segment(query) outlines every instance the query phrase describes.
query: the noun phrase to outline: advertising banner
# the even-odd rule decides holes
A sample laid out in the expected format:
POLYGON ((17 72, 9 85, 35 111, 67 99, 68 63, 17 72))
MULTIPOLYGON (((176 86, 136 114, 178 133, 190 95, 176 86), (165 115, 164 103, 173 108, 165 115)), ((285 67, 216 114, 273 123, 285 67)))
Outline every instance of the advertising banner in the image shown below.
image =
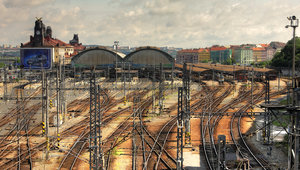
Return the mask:
POLYGON ((50 48, 21 48, 20 53, 21 51, 21 62, 24 67, 24 69, 51 69, 52 64, 52 60, 53 50, 50 48))

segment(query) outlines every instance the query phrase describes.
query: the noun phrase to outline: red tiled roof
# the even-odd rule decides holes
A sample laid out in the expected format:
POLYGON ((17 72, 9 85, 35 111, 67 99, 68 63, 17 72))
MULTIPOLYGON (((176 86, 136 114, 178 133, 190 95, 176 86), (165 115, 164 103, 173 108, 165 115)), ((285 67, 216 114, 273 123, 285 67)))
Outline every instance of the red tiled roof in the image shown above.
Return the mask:
MULTIPOLYGON (((43 46, 46 47, 62 46, 67 47, 72 47, 71 45, 64 42, 58 39, 54 39, 50 37, 45 37, 44 39, 43 46)), ((26 43, 22 46, 27 47, 32 47, 32 43, 34 42, 31 41, 26 43)))
POLYGON ((80 44, 76 44, 73 46, 74 50, 75 51, 81 51, 86 49, 86 47, 80 44))
POLYGON ((230 45, 230 46, 231 49, 235 49, 240 48, 240 45, 230 45))
POLYGON ((266 49, 262 47, 255 47, 251 49, 253 49, 253 51, 262 51, 266 49))
POLYGON ((70 47, 71 45, 64 42, 58 39, 54 39, 49 37, 46 37, 44 40, 44 46, 63 46, 70 47))
POLYGON ((270 45, 268 44, 259 44, 263 47, 268 47, 270 45))
POLYGON ((224 47, 211 47, 211 49, 209 50, 213 51, 217 51, 226 50, 228 48, 224 47))
POLYGON ((209 52, 209 50, 205 48, 201 48, 199 49, 184 49, 177 52, 182 53, 192 53, 205 52, 209 52))

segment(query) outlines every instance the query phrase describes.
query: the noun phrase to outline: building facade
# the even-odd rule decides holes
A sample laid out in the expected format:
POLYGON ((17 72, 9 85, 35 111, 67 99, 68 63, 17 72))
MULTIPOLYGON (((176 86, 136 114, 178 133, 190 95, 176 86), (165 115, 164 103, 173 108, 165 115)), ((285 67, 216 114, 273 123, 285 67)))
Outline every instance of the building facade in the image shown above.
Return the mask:
POLYGON ((198 55, 197 50, 193 49, 185 49, 178 51, 176 57, 176 63, 180 64, 187 63, 198 63, 198 55))
POLYGON ((215 47, 211 47, 210 52, 210 60, 215 63, 224 63, 229 59, 231 59, 232 55, 232 50, 225 47, 213 46, 215 47))
POLYGON ((253 56, 254 62, 257 62, 255 63, 260 62, 267 61, 267 52, 265 48, 263 47, 254 47, 253 50, 253 56))
POLYGON ((267 61, 268 61, 272 60, 276 52, 276 49, 270 46, 269 45, 266 49, 266 53, 267 57, 266 55, 267 61))
MULTIPOLYGON (((24 44, 21 44, 21 54, 22 50, 31 49, 42 49, 49 49, 54 52, 53 53, 51 57, 51 62, 52 64, 63 63, 68 64, 68 59, 66 59, 71 57, 74 52, 74 46, 73 46, 58 39, 52 37, 52 30, 50 26, 45 26, 42 21, 39 17, 35 22, 34 32, 34 36, 30 36, 30 41, 24 44)), ((21 61, 22 59, 22 55, 21 56, 21 61)))
POLYGON ((208 61, 210 61, 210 53, 209 49, 205 48, 202 48, 198 50, 198 63, 208 61))
POLYGON ((253 50, 251 48, 241 47, 240 48, 236 48, 234 52, 234 54, 235 58, 234 58, 237 64, 244 65, 250 65, 253 61, 253 50))
POLYGON ((176 59, 176 63, 180 64, 187 63, 199 63, 205 61, 209 61, 210 59, 210 54, 209 49, 203 48, 199 49, 184 49, 177 52, 176 59))

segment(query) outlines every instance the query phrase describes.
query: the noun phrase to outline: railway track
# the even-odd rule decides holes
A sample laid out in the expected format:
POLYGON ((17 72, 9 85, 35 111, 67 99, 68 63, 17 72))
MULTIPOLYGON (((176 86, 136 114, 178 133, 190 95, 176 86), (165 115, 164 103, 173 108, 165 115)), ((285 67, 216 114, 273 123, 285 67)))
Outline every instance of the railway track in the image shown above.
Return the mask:
MULTIPOLYGON (((145 111, 152 103, 152 98, 148 98, 140 104, 136 111, 129 116, 127 118, 120 126, 118 131, 117 131, 108 138, 105 142, 106 143, 111 143, 111 147, 106 151, 107 155, 106 164, 107 165, 106 169, 111 169, 110 165, 111 153, 113 149, 122 143, 132 138, 132 134, 133 134, 135 130, 140 137, 140 142, 142 146, 141 149, 143 157, 143 167, 147 166, 146 156, 150 159, 150 155, 153 151, 167 169, 172 169, 176 163, 175 159, 164 149, 160 143, 158 143, 158 139, 153 136, 147 129, 144 124, 143 121, 142 115, 145 111), (169 158, 170 160, 171 158, 174 164, 173 167, 169 164, 165 158, 162 158, 162 152, 165 152, 169 158), (162 150, 160 153, 155 149, 153 148, 157 147, 162 150), (132 123, 135 119, 139 122, 134 125, 132 123), (146 152, 149 152, 146 150, 150 150, 150 154, 146 152), (111 141, 112 137, 116 138, 112 140, 111 141)), ((164 139, 167 140, 167 138, 164 139)))
MULTIPOLYGON (((149 168, 154 169, 158 169, 159 165, 169 169, 174 169, 174 165, 176 168, 176 160, 166 151, 165 146, 171 132, 177 123, 177 117, 173 117, 175 118, 170 119, 167 123, 163 125, 162 129, 158 132, 158 134, 154 140, 151 136, 153 142, 154 142, 151 147, 150 153, 148 155, 144 163, 144 165, 143 169, 147 169, 149 168), (152 162, 149 161, 153 153, 155 153, 157 158, 156 161, 152 161, 152 162), (161 159, 163 155, 164 152, 166 152, 166 158, 167 156, 170 161, 164 161, 168 159, 161 159), (163 165, 159 164, 161 163, 162 160, 163 165)), ((149 132, 144 129, 148 135, 150 135, 149 132)))
MULTIPOLYGON (((69 150, 64 158, 61 162, 58 169, 72 169, 77 166, 76 165, 77 161, 83 150, 85 148, 88 146, 88 142, 89 132, 88 124, 89 118, 84 119, 80 124, 82 124, 81 129, 86 129, 82 131, 80 131, 81 135, 77 138, 76 142, 72 145, 71 149, 69 150)), ((127 113, 130 109, 130 107, 125 107, 127 108, 122 109, 110 114, 103 114, 102 125, 103 127, 113 120, 117 117, 127 113)), ((121 99, 113 102, 110 101, 112 100, 106 100, 111 102, 109 102, 105 104, 102 104, 103 109, 101 110, 102 114, 107 112, 112 108, 119 103, 121 103, 124 101, 121 99)), ((127 98, 131 98, 136 94, 133 92, 128 95, 127 94, 127 98)), ((89 104, 89 100, 83 100, 86 101, 86 104, 89 104)), ((68 133, 68 131, 74 131, 70 129, 69 130, 65 132, 68 133)), ((107 143, 104 140, 103 144, 107 143)))
MULTIPOLYGON (((103 141, 106 165, 107 165, 106 169, 110 169, 111 158, 113 149, 131 138, 133 131, 137 132, 140 138, 137 142, 142 151, 143 159, 142 166, 144 170, 149 168, 154 169, 176 169, 176 161, 166 148, 169 137, 176 124, 176 117, 170 118, 167 122, 163 124, 161 128, 155 135, 149 131, 144 120, 146 109, 149 108, 153 101, 149 98, 143 102, 136 112, 129 113, 127 108, 118 111, 109 115, 104 115, 103 121, 103 125, 107 124, 122 114, 126 114, 126 118, 122 121, 111 135, 103 141), (132 123, 133 119, 140 122, 134 125, 132 123)), ((209 113, 208 118, 205 114, 201 119, 201 129, 203 149, 206 156, 207 164, 213 170, 217 162, 210 157, 216 157, 217 153, 214 141, 214 131, 222 117, 220 114, 214 114, 224 112, 232 106, 235 101, 237 103, 246 100, 247 92, 235 99, 229 104, 225 105, 218 109, 218 107, 223 100, 230 94, 232 85, 230 85, 228 89, 220 95, 216 94, 220 92, 220 88, 211 89, 207 87, 203 87, 201 91, 191 97, 196 100, 191 107, 191 111, 195 112, 199 110, 209 113), (199 100, 195 97, 203 94, 207 94, 206 99, 204 97, 199 100), (214 101, 213 103, 206 102, 208 98, 214 101)), ((13 137, 9 138, 3 139, 3 143, 0 143, 0 147, 4 147, 7 146, 5 142, 8 140, 15 142, 22 138, 27 141, 26 145, 18 144, 19 149, 17 157, 1 165, 6 168, 13 168, 17 166, 27 166, 32 167, 32 155, 36 154, 46 147, 45 142, 35 145, 30 144, 30 135, 38 128, 28 129, 30 117, 27 117, 24 122, 24 126, 20 127, 15 127, 18 129, 22 127, 23 131, 12 132, 8 137, 13 137)), ((66 154, 64 158, 60 163, 59 169, 74 169, 78 163, 78 160, 85 161, 87 160, 79 157, 88 146, 88 140, 89 130, 88 126, 81 125, 83 126, 73 126, 62 133, 62 137, 72 133, 72 131, 79 135, 69 150, 65 150, 66 154)), ((69 106, 76 111, 82 112, 89 108, 89 98, 86 99, 73 101, 72 105, 69 106)), ((240 112, 245 112, 248 108, 245 106, 244 110, 239 111, 232 115, 233 122, 238 119, 236 127, 238 127, 241 141, 244 141, 240 130, 241 115, 239 118, 240 112)), ((107 99, 103 100, 107 103, 102 103, 108 111, 110 109, 118 103, 123 101, 122 99, 118 100, 109 99, 107 94, 107 99)), ((8 148, 3 148, 0 153, 10 149, 15 151, 15 148, 8 148)), ((87 123, 88 117, 79 123, 87 123)), ((265 162, 262 158, 260 161, 267 166, 267 161, 265 162)), ((247 148, 246 142, 243 142, 244 147, 247 148)), ((261 99, 261 96, 257 98, 261 99)))
POLYGON ((159 167, 164 167, 168 169, 172 169, 176 168, 176 161, 171 155, 171 154, 166 151, 165 146, 167 142, 168 136, 176 123, 176 117, 171 119, 168 124, 165 125, 160 132, 156 135, 151 134, 145 125, 144 126, 143 114, 146 114, 146 109, 150 107, 152 103, 152 98, 148 98, 138 105, 134 113, 128 116, 126 120, 122 122, 115 132, 105 141, 104 141, 107 145, 111 144, 105 155, 107 155, 106 164, 107 165, 106 169, 111 169, 110 163, 111 159, 111 154, 112 150, 124 142, 132 138, 133 134, 138 133, 139 139, 135 139, 137 144, 141 148, 137 152, 141 154, 143 157, 142 165, 143 169, 159 167), (147 163, 154 160, 158 160, 156 164, 151 163, 151 165, 147 163), (138 123, 133 123, 134 121, 138 121, 138 123), (166 134, 163 132, 167 132, 166 134))
MULTIPOLYGON (((245 159, 249 159, 251 157, 257 164, 260 168, 265 169, 269 169, 271 168, 269 163, 264 157, 261 153, 254 153, 248 145, 243 134, 242 133, 240 128, 241 126, 241 121, 243 113, 249 109, 251 105, 249 104, 251 103, 248 103, 242 107, 236 112, 233 115, 231 119, 230 126, 230 133, 235 146, 237 149, 241 157, 245 159), (233 128, 235 118, 239 120, 236 123, 237 128, 238 130, 238 134, 240 142, 239 142, 235 139, 234 134, 233 128)), ((260 92, 254 95, 254 99, 253 103, 255 104, 263 100, 264 98, 264 94, 262 89, 260 92)), ((285 89, 282 90, 274 93, 270 93, 270 97, 278 95, 283 93, 287 90, 285 89)), ((257 165, 255 165, 250 160, 250 167, 253 167, 257 165)))
MULTIPOLYGON (((0 145, 1 149, 0 153, 2 160, 1 163, 0 167, 10 167, 10 165, 16 166, 17 165, 19 166, 20 164, 26 162, 25 158, 29 159, 28 160, 28 162, 32 167, 31 154, 32 156, 32 150, 36 149, 35 147, 31 147, 29 136, 37 136, 38 132, 42 130, 41 129, 40 125, 35 125, 30 129, 28 128, 29 126, 30 121, 32 118, 40 108, 41 107, 41 103, 39 101, 39 103, 28 108, 24 110, 23 110, 22 114, 23 116, 21 120, 17 120, 20 122, 14 126, 2 139, 0 145), (13 150, 18 150, 18 153, 16 158, 12 158, 8 160, 5 162, 6 159, 3 159, 5 157, 9 155, 13 150), (28 143, 26 145, 22 145, 20 148, 19 141, 23 139, 28 143), (27 147, 27 154, 26 156, 26 152, 22 152, 21 149, 25 147, 27 147), (17 146, 12 146, 16 144, 17 142, 17 146)), ((22 102, 22 107, 25 107, 26 102, 22 102)), ((29 101, 31 100, 27 98, 25 99, 24 100, 29 101)), ((18 108, 19 112, 17 115, 22 111, 18 108)), ((40 92, 36 92, 35 95, 40 92)), ((38 146, 44 146, 42 145, 44 144, 40 145, 38 146)))
POLYGON ((203 154, 204 152, 206 162, 209 169, 215 169, 216 160, 214 159, 216 154, 216 150, 213 139, 213 126, 214 128, 216 122, 214 121, 213 120, 215 116, 221 116, 218 114, 219 115, 214 114, 218 112, 214 112, 220 104, 231 92, 234 88, 230 83, 228 89, 223 92, 223 93, 218 97, 209 96, 211 97, 209 101, 213 101, 212 103, 210 102, 206 103, 207 107, 203 107, 202 111, 204 111, 201 120, 201 134, 202 142, 203 154), (205 114, 206 112, 209 113, 208 118, 205 114), (207 118, 206 123, 204 123, 206 116, 207 118))

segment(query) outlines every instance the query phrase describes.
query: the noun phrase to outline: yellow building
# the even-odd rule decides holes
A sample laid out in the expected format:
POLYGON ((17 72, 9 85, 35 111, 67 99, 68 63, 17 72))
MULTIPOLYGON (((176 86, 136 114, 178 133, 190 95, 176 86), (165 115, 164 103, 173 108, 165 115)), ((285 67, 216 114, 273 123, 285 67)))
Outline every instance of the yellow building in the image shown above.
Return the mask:
POLYGON ((210 59, 210 53, 208 49, 207 49, 202 48, 198 50, 198 61, 199 63, 205 61, 209 61, 210 59))

